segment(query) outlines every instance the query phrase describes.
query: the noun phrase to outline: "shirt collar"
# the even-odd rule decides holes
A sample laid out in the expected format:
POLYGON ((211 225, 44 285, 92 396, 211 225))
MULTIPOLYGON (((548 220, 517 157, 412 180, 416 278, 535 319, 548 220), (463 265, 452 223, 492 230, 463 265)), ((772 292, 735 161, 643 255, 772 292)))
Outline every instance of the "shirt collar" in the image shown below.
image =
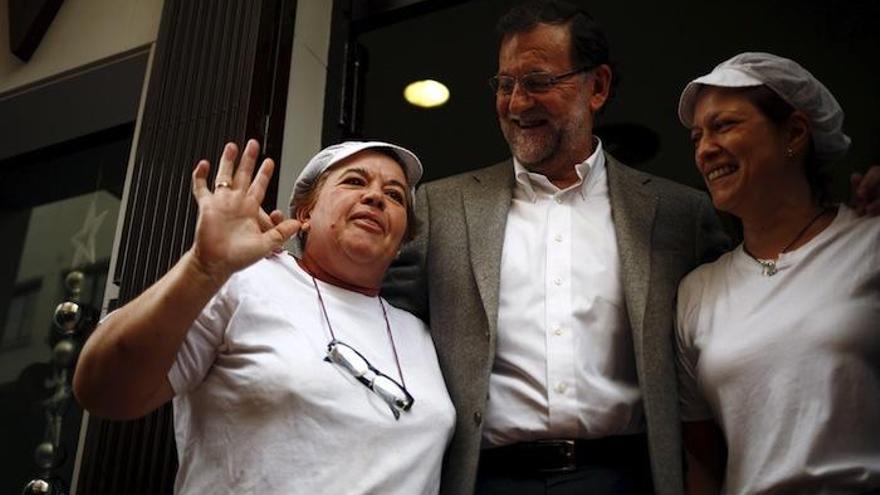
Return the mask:
POLYGON ((553 184, 543 175, 531 172, 524 167, 515 157, 513 158, 517 192, 524 194, 530 201, 534 202, 539 192, 551 196, 561 192, 566 192, 577 189, 583 199, 587 197, 597 177, 601 176, 605 166, 605 158, 601 140, 594 135, 594 149, 592 154, 584 161, 575 165, 575 169, 579 180, 564 190, 560 189, 553 184))

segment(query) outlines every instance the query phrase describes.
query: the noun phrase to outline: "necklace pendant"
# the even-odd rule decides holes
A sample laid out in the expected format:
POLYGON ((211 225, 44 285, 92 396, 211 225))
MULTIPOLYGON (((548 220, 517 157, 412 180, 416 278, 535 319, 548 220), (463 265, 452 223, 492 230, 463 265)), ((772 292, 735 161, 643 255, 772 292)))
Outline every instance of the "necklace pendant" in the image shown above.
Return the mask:
POLYGON ((778 272, 775 261, 763 260, 759 261, 762 267, 762 275, 770 277, 774 275, 778 272))

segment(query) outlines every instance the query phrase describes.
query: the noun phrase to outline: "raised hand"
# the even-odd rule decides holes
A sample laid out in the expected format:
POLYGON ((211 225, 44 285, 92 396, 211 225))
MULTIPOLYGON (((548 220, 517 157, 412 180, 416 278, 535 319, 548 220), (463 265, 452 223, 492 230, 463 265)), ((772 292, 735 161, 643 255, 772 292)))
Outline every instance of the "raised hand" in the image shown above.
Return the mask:
POLYGON ((263 161, 255 177, 254 170, 260 147, 256 140, 249 140, 237 168, 235 164, 238 154, 238 147, 233 143, 227 143, 222 153, 213 191, 209 190, 207 180, 210 165, 207 160, 200 160, 193 172, 193 194, 198 204, 199 212, 193 249, 194 259, 204 273, 221 283, 235 272, 280 249, 285 241, 299 230, 301 224, 294 219, 283 220, 281 213, 277 210, 268 215, 260 207, 274 169, 274 162, 268 158, 263 161))

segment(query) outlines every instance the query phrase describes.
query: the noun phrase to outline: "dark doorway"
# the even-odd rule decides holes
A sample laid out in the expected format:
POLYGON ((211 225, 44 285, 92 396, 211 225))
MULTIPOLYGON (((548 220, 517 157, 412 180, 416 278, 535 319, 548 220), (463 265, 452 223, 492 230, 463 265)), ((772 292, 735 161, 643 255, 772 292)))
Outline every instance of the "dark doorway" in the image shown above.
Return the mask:
POLYGON ((71 394, 72 362, 67 361, 66 345, 76 353, 86 337, 87 328, 81 325, 69 336, 52 322, 58 304, 74 299, 90 315, 95 315, 102 304, 134 126, 125 124, 0 161, 0 224, 5 240, 0 249, 0 395, 0 436, 5 440, 0 455, 0 492, 19 493, 28 481, 35 478, 54 478, 65 487, 70 487, 82 415, 82 410, 71 394), (51 454, 45 450, 48 442, 53 445, 51 454), (76 294, 70 289, 75 282, 76 294))
MULTIPOLYGON (((876 114, 880 111, 880 74, 874 63, 880 53, 880 2, 860 1, 832 4, 822 0, 766 2, 756 0, 734 3, 681 0, 672 2, 579 2, 605 26, 618 67, 619 90, 596 129, 607 147, 632 166, 697 187, 703 187, 694 169, 689 139, 676 116, 677 99, 684 84, 733 54, 744 51, 768 51, 800 61, 831 89, 847 112, 846 129, 853 139, 853 147, 843 163, 835 169, 835 193, 846 196, 849 172, 880 160, 876 114)), ((331 67, 348 57, 349 67, 328 80, 324 144, 335 139, 357 137, 384 139, 412 148, 425 162, 426 181, 498 162, 509 155, 494 116, 494 99, 485 81, 497 70, 497 42, 493 27, 500 14, 517 2, 509 0, 474 0, 463 2, 364 2, 368 7, 351 9, 352 30, 334 29, 333 38, 348 37, 348 50, 331 51, 331 67), (432 109, 420 109, 407 104, 402 97, 403 88, 411 81, 428 78, 439 80, 448 86, 452 95, 446 105, 432 109), (339 106, 347 92, 356 91, 352 107, 339 106), (355 85, 350 81, 354 71, 361 74, 355 85)))

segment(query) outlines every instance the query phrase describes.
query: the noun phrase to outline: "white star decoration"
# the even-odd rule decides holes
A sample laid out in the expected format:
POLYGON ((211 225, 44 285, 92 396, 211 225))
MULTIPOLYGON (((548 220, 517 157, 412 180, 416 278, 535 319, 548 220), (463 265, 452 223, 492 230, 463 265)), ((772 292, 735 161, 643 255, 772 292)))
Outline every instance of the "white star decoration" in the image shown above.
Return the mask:
POLYGON ((82 227, 72 236, 70 240, 75 249, 72 265, 73 268, 95 263, 96 259, 95 244, 97 233, 109 210, 104 210, 99 214, 95 215, 95 202, 93 200, 89 207, 82 227))

